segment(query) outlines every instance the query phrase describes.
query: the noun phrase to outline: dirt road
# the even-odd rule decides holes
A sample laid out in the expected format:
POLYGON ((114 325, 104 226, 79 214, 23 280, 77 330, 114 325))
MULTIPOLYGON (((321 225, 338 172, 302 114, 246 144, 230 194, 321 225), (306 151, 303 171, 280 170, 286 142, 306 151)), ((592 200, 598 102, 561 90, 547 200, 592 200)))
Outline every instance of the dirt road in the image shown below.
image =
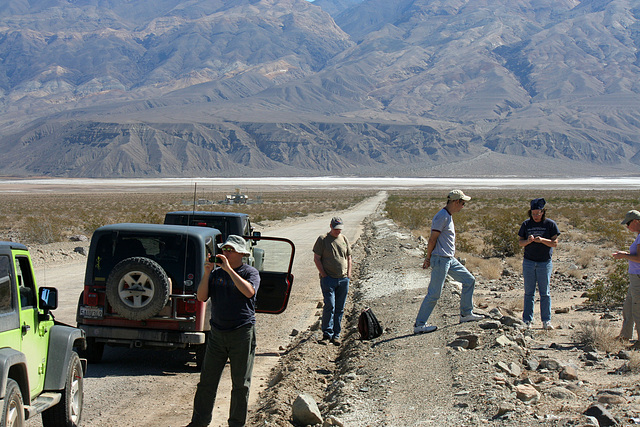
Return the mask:
MULTIPOLYGON (((190 419, 193 396, 199 375, 193 362, 186 363, 187 357, 184 351, 164 352, 106 347, 102 364, 90 365, 85 382, 85 402, 83 420, 83 427, 101 427, 105 425, 147 427, 186 425, 190 419)), ((291 299, 287 311, 279 316, 259 315, 257 323, 258 335, 258 347, 252 387, 250 405, 254 407, 259 393, 268 383, 270 370, 277 363, 281 350, 290 343, 292 330, 305 330, 317 320, 317 303, 322 300, 311 250, 317 236, 328 231, 330 219, 333 215, 341 215, 345 224, 344 233, 352 242, 356 241, 362 230, 362 220, 374 211, 387 196, 382 192, 347 211, 330 213, 276 223, 263 229, 263 235, 285 237, 293 241, 297 250, 293 273, 295 278, 291 299)), ((85 262, 74 262, 66 264, 35 269, 38 280, 59 289, 59 307, 55 313, 58 320, 75 325, 75 311, 84 278, 85 262)), ((214 411, 213 427, 226 425, 230 380, 226 371, 220 387, 214 411)), ((41 425, 39 417, 28 423, 29 427, 41 425)))

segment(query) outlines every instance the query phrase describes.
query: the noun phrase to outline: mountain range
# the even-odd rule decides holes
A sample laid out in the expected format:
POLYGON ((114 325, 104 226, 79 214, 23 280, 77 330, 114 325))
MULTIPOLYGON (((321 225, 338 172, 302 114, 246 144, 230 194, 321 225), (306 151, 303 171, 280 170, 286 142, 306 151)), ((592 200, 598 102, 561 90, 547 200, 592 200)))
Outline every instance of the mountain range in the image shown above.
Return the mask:
POLYGON ((640 171, 640 6, 636 0, 258 0, 3 0, 0 12, 0 175, 80 177, 369 175, 426 176, 491 176, 635 175, 640 171))

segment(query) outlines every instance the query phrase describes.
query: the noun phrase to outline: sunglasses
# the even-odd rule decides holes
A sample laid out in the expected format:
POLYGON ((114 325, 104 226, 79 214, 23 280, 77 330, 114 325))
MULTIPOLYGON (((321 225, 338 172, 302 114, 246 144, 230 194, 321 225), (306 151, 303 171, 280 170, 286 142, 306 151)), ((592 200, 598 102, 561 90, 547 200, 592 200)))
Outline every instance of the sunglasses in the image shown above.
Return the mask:
POLYGON ((220 249, 224 252, 234 252, 236 251, 232 248, 228 247, 224 247, 220 249))

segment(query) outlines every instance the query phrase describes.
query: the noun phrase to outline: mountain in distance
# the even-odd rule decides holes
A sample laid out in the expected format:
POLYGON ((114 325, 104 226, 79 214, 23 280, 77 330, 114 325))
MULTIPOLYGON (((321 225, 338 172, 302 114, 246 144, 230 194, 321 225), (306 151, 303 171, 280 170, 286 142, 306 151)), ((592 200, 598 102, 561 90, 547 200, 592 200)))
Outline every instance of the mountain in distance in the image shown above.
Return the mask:
POLYGON ((0 175, 78 177, 327 175, 468 176, 510 175, 525 176, 636 175, 640 169, 640 6, 631 0, 315 0, 84 0, 5 0, 0 6, 0 164, 0 175))

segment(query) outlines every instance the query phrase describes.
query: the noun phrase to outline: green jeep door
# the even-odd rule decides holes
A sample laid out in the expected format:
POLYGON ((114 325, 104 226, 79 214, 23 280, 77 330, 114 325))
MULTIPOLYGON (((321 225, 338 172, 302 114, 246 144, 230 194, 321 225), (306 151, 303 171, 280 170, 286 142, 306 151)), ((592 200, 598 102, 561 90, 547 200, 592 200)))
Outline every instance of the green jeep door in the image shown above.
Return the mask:
POLYGON ((38 295, 30 259, 27 252, 14 251, 15 259, 16 278, 19 286, 20 314, 20 331, 22 339, 21 350, 27 357, 28 363, 28 371, 31 396, 37 395, 43 390, 46 370, 49 329, 54 325, 52 321, 38 322, 38 295))
POLYGON ((11 258, 7 255, 0 255, 0 348, 6 348, 21 349, 21 335, 19 325, 19 311, 18 296, 16 295, 11 266, 11 258))

